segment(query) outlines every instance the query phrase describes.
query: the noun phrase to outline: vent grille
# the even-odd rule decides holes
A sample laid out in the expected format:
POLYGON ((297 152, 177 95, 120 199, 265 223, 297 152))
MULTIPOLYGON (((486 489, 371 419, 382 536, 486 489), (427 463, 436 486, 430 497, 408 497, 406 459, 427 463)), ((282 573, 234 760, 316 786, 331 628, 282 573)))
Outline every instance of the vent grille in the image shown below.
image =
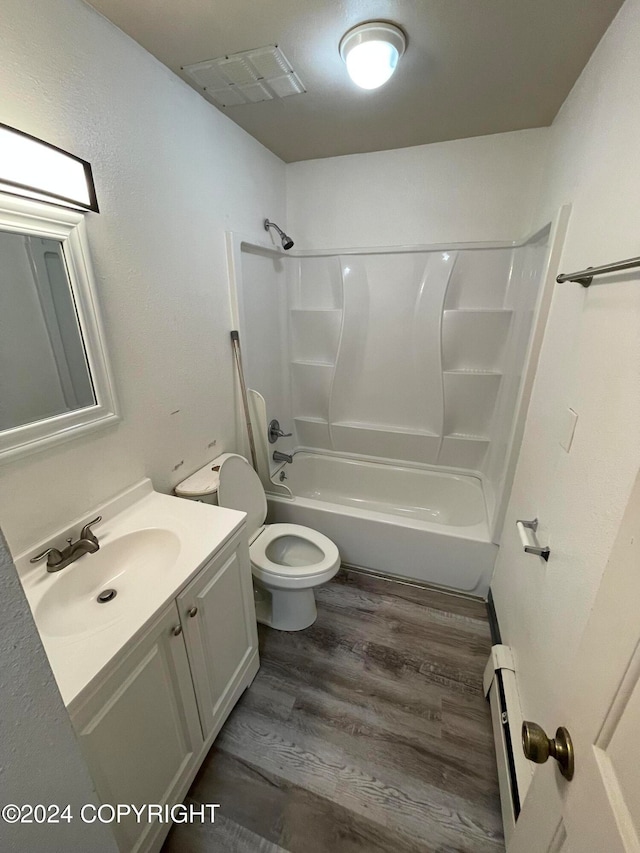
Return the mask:
POLYGON ((193 80, 206 96, 220 106, 229 107, 281 98, 306 92, 300 79, 280 49, 274 45, 237 53, 183 67, 182 70, 193 80))

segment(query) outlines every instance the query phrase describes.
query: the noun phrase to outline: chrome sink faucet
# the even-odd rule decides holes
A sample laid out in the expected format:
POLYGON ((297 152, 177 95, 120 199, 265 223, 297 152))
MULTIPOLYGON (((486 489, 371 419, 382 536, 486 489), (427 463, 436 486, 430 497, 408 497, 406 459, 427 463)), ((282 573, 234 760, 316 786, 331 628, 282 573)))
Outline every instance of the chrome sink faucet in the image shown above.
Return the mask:
POLYGON ((47 572, 52 573, 59 571, 74 562, 85 553, 94 553, 99 550, 99 540, 90 528, 102 520, 102 515, 98 517, 84 525, 81 531, 79 539, 74 543, 71 537, 67 539, 67 546, 61 550, 54 548, 49 548, 32 558, 30 562, 35 563, 47 557, 47 562, 46 566, 47 572))

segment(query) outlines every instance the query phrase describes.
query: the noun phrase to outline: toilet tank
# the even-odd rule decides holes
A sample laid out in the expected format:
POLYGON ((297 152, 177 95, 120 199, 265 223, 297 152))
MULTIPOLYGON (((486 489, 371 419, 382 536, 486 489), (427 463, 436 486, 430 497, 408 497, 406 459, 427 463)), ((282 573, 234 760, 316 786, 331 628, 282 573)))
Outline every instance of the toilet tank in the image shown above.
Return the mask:
POLYGON ((212 460, 174 487, 175 495, 181 497, 214 505, 218 505, 219 470, 222 463, 230 456, 235 454, 224 453, 212 460))

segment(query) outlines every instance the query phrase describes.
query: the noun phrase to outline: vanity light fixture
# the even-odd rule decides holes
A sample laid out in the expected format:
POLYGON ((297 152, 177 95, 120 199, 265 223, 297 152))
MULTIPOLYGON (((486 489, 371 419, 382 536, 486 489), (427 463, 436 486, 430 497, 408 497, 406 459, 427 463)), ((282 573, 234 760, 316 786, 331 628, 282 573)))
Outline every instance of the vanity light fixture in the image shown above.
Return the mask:
POLYGON ((349 74, 354 83, 365 89, 375 89, 387 82, 394 72, 398 62, 406 47, 406 37, 400 28, 390 23, 379 21, 373 21, 358 25, 346 33, 341 40, 339 47, 340 54, 346 65, 349 74))
POLYGON ((25 198, 74 208, 99 212, 91 167, 89 163, 55 146, 6 125, 0 123, 0 191, 25 198))

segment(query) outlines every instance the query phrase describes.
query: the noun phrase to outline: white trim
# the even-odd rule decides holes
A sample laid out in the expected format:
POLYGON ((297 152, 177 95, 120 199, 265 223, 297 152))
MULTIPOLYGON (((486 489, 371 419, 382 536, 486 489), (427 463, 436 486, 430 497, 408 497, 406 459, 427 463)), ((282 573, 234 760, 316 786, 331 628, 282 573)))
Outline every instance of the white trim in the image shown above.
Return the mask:
POLYGON ((409 253, 451 251, 507 249, 518 248, 524 246, 540 237, 549 227, 548 223, 541 228, 537 228, 521 239, 504 241, 460 242, 446 242, 426 244, 415 244, 361 247, 349 247, 321 249, 295 249, 286 251, 270 243, 259 241, 238 232, 227 231, 227 236, 229 255, 235 255, 241 251, 243 245, 256 249, 269 252, 280 257, 298 258, 372 254, 409 253))
POLYGON ((0 432, 0 464, 33 453, 116 423, 120 420, 113 378, 105 346, 105 336, 98 305, 96 286, 92 269, 83 212, 0 194, 0 230, 52 239, 62 243, 68 274, 96 399, 95 405, 72 411, 0 432))
POLYGON ((505 645, 493 645, 483 678, 484 694, 490 703, 499 783, 499 787, 505 839, 508 846, 517 818, 513 803, 513 786, 521 809, 533 777, 533 764, 525 758, 521 745, 521 734, 523 715, 518 685, 518 677, 511 648, 505 645), (508 725, 511 746, 515 781, 512 776, 505 729, 508 725), (503 705, 495 676, 499 670, 502 674, 502 684, 504 699, 503 705))
POLYGON ((565 204, 558 211, 552 221, 537 231, 521 244, 533 243, 548 231, 548 249, 546 262, 541 278, 532 327, 529 336, 529 342, 523 365, 520 386, 515 406, 506 454, 507 459, 499 502, 494 506, 492 532, 492 541, 499 544, 520 452, 527 414, 552 298, 571 211, 571 204, 565 204))
POLYGON ((290 251, 285 254, 297 257, 351 256, 356 255, 415 253, 469 250, 509 249, 518 247, 525 244, 519 241, 489 241, 485 242, 459 242, 428 244, 415 244, 388 246, 341 248, 314 250, 299 250, 295 253, 290 251))

